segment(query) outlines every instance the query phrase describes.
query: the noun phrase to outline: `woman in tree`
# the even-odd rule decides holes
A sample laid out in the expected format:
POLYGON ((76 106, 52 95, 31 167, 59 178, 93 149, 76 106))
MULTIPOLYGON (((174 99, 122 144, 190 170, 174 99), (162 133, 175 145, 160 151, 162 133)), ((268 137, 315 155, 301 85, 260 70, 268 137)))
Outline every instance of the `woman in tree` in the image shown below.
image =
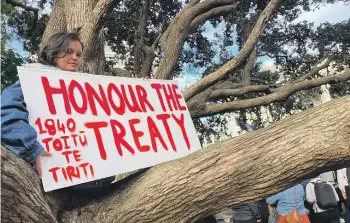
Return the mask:
MULTIPOLYGON (((18 80, 15 84, 10 86, 3 91, 1 103, 1 141, 2 145, 9 149, 30 164, 37 170, 39 176, 41 177, 42 172, 41 167, 41 156, 51 156, 51 154, 47 152, 37 140, 37 133, 33 127, 29 124, 28 117, 29 114, 26 108, 26 106, 20 83, 18 80)), ((59 69, 66 71, 77 72, 82 64, 82 54, 84 46, 77 34, 73 33, 60 32, 55 34, 51 37, 46 45, 39 54, 39 63, 25 65, 28 67, 34 68, 55 69, 59 69)), ((90 188, 91 186, 102 185, 107 180, 110 184, 115 177, 111 177, 102 182, 103 181, 93 181, 95 182, 85 184, 90 188)))

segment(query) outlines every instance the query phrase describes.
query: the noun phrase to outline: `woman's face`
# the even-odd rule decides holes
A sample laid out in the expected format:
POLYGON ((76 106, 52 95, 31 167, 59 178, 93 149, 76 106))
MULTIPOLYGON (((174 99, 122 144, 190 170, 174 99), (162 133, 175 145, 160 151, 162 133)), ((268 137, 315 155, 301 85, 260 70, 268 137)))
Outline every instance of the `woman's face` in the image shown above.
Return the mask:
POLYGON ((59 53, 58 58, 57 56, 56 64, 61 70, 74 72, 78 71, 81 65, 82 57, 82 46, 80 42, 78 41, 71 40, 69 43, 68 47, 67 52, 63 52, 59 53))

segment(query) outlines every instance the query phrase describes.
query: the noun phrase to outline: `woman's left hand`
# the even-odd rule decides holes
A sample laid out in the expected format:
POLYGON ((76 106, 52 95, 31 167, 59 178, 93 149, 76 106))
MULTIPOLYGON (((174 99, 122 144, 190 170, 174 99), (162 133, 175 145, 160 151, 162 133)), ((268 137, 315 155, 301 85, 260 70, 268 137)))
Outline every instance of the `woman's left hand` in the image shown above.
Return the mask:
POLYGON ((46 151, 44 151, 35 161, 35 163, 38 174, 41 180, 42 176, 42 171, 41 160, 41 156, 52 156, 52 154, 46 151))

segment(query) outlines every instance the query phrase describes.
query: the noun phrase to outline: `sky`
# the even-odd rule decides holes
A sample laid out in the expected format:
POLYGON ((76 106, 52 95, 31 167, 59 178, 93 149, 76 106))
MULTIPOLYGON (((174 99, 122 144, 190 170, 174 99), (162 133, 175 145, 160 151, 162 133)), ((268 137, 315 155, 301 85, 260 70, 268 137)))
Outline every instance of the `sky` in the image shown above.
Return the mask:
MULTIPOLYGON (((316 9, 314 9, 308 12, 303 12, 294 22, 296 23, 305 20, 309 22, 314 22, 315 26, 317 26, 324 22, 335 23, 341 22, 350 19, 350 3, 339 2, 334 4, 325 4, 316 9)), ((182 89, 186 88, 197 80, 201 77, 202 73, 201 69, 196 69, 192 67, 189 67, 183 71, 189 73, 192 75, 187 75, 177 79, 178 82, 182 89)), ((213 35, 216 33, 221 32, 224 28, 223 24, 220 24, 216 29, 209 23, 205 23, 205 32, 202 34, 209 39, 215 41, 216 37, 213 35)), ((269 58, 268 56, 257 58, 257 61, 262 63, 262 69, 275 69, 274 60, 269 58)), ((239 50, 233 48, 232 52, 234 56, 239 50)))
MULTIPOLYGON (((294 23, 297 23, 305 20, 309 22, 313 22, 316 27, 323 23, 327 22, 332 23, 337 23, 350 19, 350 3, 338 2, 334 4, 326 4, 322 6, 318 9, 315 9, 311 11, 302 13, 295 21, 294 19, 294 23)), ((262 67, 266 69, 269 69, 274 67, 274 61, 268 58, 261 59, 262 63, 263 61, 262 67)))
MULTIPOLYGON (((346 20, 350 19, 350 3, 338 2, 334 4, 326 4, 322 5, 318 8, 308 12, 303 12, 294 22, 296 23, 300 21, 306 20, 310 22, 314 22, 316 26, 324 22, 337 23, 346 20)), ((186 87, 193 83, 202 76, 204 69, 199 69, 189 65, 184 69, 184 73, 190 74, 192 75, 184 75, 177 80, 182 88, 186 87)), ((208 21, 205 25, 205 32, 202 34, 210 40, 215 41, 216 37, 213 35, 216 33, 220 33, 224 28, 223 24, 219 24, 218 28, 214 28, 208 21)), ((29 54, 27 52, 23 51, 23 47, 21 43, 14 39, 11 44, 12 48, 26 58, 29 54)), ((257 61, 262 63, 262 67, 266 69, 270 69, 274 67, 274 61, 267 57, 260 57, 257 61)), ((234 46, 229 49, 233 57, 238 51, 237 46, 234 46)))

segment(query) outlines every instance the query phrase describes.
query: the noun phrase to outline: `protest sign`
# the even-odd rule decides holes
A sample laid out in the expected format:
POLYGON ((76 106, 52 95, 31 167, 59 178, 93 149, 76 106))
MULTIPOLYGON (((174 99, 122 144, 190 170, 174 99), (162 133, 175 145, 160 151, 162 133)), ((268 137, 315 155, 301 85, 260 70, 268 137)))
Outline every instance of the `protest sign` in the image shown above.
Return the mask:
POLYGON ((44 69, 34 69, 19 67, 18 70, 22 89, 29 114, 29 122, 36 130, 38 134, 38 140, 47 151, 52 153, 52 157, 42 157, 42 178, 45 192, 107 177, 155 165, 164 162, 183 157, 201 148, 194 126, 184 100, 175 81, 155 80, 146 80, 105 76, 101 76, 44 69))

